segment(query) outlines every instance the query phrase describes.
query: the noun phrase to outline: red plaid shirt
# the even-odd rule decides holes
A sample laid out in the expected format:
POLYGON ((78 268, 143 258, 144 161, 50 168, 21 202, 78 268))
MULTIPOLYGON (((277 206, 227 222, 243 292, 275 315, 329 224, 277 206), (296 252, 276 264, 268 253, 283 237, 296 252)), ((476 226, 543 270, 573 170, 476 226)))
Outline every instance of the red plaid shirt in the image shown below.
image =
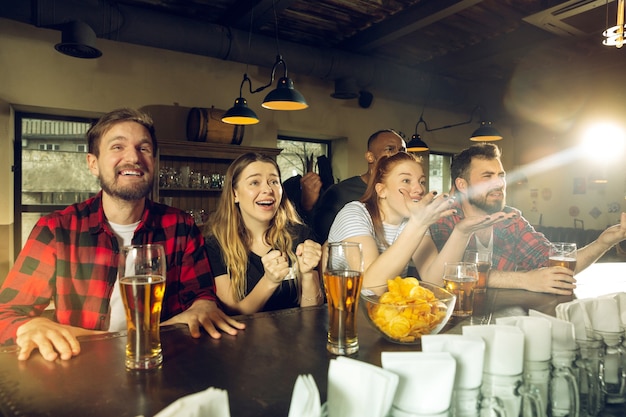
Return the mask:
MULTIPOLYGON (((507 213, 516 212, 519 217, 493 224, 493 252, 492 257, 493 269, 507 271, 527 271, 547 266, 549 251, 551 244, 543 234, 535 230, 521 214, 520 210, 507 206, 502 210, 507 213)), ((452 232, 455 225, 465 217, 460 205, 457 201, 452 208, 457 209, 457 214, 443 218, 430 227, 431 237, 440 252, 452 232)), ((468 249, 476 250, 476 240, 472 237, 468 244, 468 249)))
MULTIPOLYGON (((40 315, 53 299, 55 307, 55 319, 60 323, 89 329, 104 330, 108 329, 109 313, 109 302, 116 280, 119 251, 118 241, 106 222, 100 193, 92 198, 41 218, 33 229, 14 266, 0 289, 0 344, 14 343, 17 328, 28 319, 40 315)), ((147 200, 144 213, 132 239, 133 244, 155 243, 164 245, 167 261, 167 283, 161 318, 164 321, 184 311, 197 299, 216 300, 214 283, 201 233, 189 215, 177 209, 147 200)))

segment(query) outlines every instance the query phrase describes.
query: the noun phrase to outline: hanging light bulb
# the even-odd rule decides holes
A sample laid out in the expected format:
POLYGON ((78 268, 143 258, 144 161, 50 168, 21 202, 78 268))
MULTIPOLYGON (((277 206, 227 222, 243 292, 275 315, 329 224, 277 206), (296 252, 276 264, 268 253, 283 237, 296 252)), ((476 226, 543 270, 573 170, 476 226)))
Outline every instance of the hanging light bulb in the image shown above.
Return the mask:
MULTIPOLYGON (((617 0, 617 17, 616 26, 610 27, 605 30, 602 35, 606 37, 606 39, 602 41, 604 45, 611 46, 615 46, 618 48, 622 47, 624 43, 624 22, 625 4, 625 0, 617 0)), ((607 3, 607 24, 608 22, 608 1, 607 3)))

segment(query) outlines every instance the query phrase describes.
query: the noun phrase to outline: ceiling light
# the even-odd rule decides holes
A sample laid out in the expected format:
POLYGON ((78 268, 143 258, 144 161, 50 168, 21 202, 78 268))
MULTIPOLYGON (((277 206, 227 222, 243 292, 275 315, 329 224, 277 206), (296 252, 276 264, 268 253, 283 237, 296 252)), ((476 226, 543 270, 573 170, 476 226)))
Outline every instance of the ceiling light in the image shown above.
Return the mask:
POLYGON ((415 133, 412 137, 408 144, 406 148, 407 152, 421 152, 428 151, 429 149, 428 145, 422 140, 421 136, 417 133, 415 133))
MULTIPOLYGON (((289 111, 307 109, 308 105, 302 94, 297 91, 294 87, 293 81, 287 75, 287 66, 280 53, 281 52, 277 52, 276 60, 272 67, 271 72, 270 81, 265 85, 253 90, 251 81, 245 73, 241 84, 239 97, 234 101, 234 106, 227 111, 222 118, 222 122, 241 125, 246 124, 254 124, 259 123, 258 116, 248 107, 247 102, 242 96, 243 85, 248 81, 250 94, 254 94, 260 92, 271 86, 275 79, 275 74, 276 70, 279 65, 283 65, 283 76, 278 80, 276 89, 267 94, 262 103, 262 107, 273 110, 289 111)), ((277 48, 278 50, 278 24, 274 0, 272 2, 274 12, 277 48)), ((250 47, 253 15, 251 14, 250 29, 248 43, 248 50, 250 47)))
MULTIPOLYGON (((625 4, 625 0, 617 0, 617 17, 616 26, 608 27, 602 34, 607 38, 603 42, 604 45, 611 46, 615 46, 618 48, 622 48, 624 41, 624 29, 625 27, 624 22, 625 4)), ((608 16, 609 6, 607 0, 607 27, 608 25, 608 16)))
POLYGON ((288 111, 295 110, 300 110, 308 108, 306 101, 302 95, 294 88, 293 81, 287 77, 287 66, 281 55, 277 55, 276 60, 272 69, 270 82, 265 86, 259 89, 255 90, 255 92, 260 91, 268 87, 273 83, 276 69, 278 65, 282 65, 284 69, 283 76, 279 80, 277 84, 277 88, 270 92, 263 101, 262 107, 274 110, 284 110, 288 111))
POLYGON ((242 95, 243 85, 248 82, 251 90, 251 82, 247 74, 244 74, 240 87, 239 97, 235 101, 233 107, 226 111, 222 117, 221 121, 228 124, 247 125, 255 124, 259 123, 259 119, 255 112, 248 107, 246 99, 242 95))
POLYGON ((423 152, 429 150, 429 146, 422 140, 421 136, 418 132, 418 126, 423 123, 426 129, 427 129, 426 123, 421 115, 415 127, 415 131, 406 147, 407 152, 423 152))
POLYGON ((470 138, 471 141, 487 142, 488 141, 495 141, 503 139, 503 136, 492 126, 492 122, 485 119, 482 114, 484 110, 483 106, 477 105, 472 111, 468 120, 460 122, 430 129, 421 115, 416 127, 416 135, 417 133, 417 128, 420 123, 424 124, 426 133, 460 126, 472 123, 474 121, 474 117, 477 112, 480 113, 480 126, 472 134, 470 138))
POLYGON ((473 132, 470 138, 471 141, 485 142, 490 141, 495 141, 503 139, 502 135, 493 127, 491 121, 480 121, 480 127, 473 132))

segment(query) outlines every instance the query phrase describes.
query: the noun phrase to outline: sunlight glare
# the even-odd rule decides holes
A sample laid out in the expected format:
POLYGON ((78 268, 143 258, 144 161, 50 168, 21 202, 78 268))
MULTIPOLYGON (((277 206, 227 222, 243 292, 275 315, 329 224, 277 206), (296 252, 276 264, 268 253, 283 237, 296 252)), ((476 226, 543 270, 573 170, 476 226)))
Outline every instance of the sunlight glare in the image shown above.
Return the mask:
POLYGON ((623 129, 614 124, 605 123, 603 124, 596 124, 588 128, 582 138, 581 149, 585 156, 597 161, 608 162, 613 161, 623 156, 624 151, 626 147, 626 137, 623 129))

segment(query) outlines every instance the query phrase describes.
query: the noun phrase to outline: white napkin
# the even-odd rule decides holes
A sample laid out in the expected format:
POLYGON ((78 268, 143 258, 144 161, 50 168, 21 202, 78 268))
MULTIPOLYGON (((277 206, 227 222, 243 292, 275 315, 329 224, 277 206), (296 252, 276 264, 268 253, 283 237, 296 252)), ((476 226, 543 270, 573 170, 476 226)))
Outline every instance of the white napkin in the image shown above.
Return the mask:
POLYGON ((495 375, 512 376, 522 374, 523 369, 524 351, 524 334, 520 328, 513 326, 495 324, 495 325, 462 326, 462 334, 482 337, 486 344, 485 355, 484 373, 495 375))
POLYGON ((594 339, 592 325, 586 312, 583 306, 580 302, 582 300, 574 300, 569 302, 558 304, 555 309, 556 316, 557 318, 571 322, 574 326, 575 334, 575 338, 578 340, 594 339))
POLYGON ((381 352, 381 360, 383 368, 396 373, 399 377, 399 383, 393 402, 393 408, 400 412, 395 414, 401 414, 431 415, 444 412, 450 408, 456 368, 456 361, 450 353, 446 352, 381 352))
POLYGON ((364 416, 377 417, 384 417, 389 413, 398 384, 399 377, 395 374, 376 366, 350 358, 340 356, 330 361, 328 375, 327 408, 329 417, 360 417, 364 416))
POLYGON ((570 351, 576 349, 575 332, 573 323, 530 309, 529 312, 529 317, 541 317, 551 322, 552 326, 552 351, 556 352, 559 351, 570 351))
POLYGON ((500 317, 496 319, 496 324, 511 325, 516 326, 522 330, 524 334, 524 360, 536 362, 548 361, 551 359, 552 345, 552 335, 551 322, 541 317, 516 316, 510 317, 500 317))
POLYGON ((421 339, 422 352, 448 352, 454 357, 456 364, 455 389, 472 389, 479 388, 482 382, 482 376, 484 363, 485 347, 485 343, 482 337, 456 334, 439 334, 435 335, 424 335, 421 339))
POLYGON ((218 388, 211 387, 197 393, 188 395, 177 400, 155 415, 155 417, 201 417, 212 416, 219 417, 230 417, 228 394, 226 390, 216 389, 218 388))
POLYGON ((608 345, 614 345, 619 343, 622 332, 622 327, 620 317, 620 309, 617 297, 607 296, 583 299, 560 304, 556 306, 557 317, 562 318, 574 323, 577 339, 592 339, 595 335, 600 335, 608 345))
POLYGON ((305 375, 299 375, 294 385, 288 417, 321 417, 321 408, 319 391, 314 379, 309 373, 305 375))
POLYGON ((620 320, 622 328, 626 330, 626 292, 619 292, 617 293, 607 294, 606 297, 615 299, 618 305, 619 311, 620 320))

